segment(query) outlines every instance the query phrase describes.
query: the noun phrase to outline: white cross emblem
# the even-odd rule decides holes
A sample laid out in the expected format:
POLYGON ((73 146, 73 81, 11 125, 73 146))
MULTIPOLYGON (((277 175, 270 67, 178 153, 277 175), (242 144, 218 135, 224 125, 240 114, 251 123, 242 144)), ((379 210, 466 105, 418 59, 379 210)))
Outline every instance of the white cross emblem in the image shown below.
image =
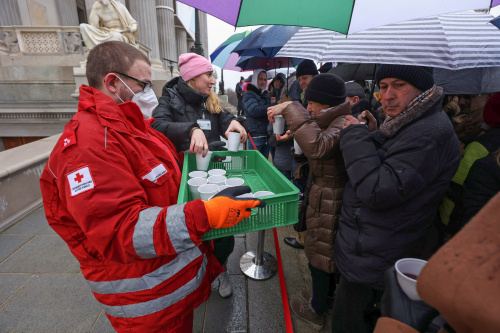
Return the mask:
POLYGON ((70 139, 66 138, 64 140, 64 146, 66 146, 70 143, 70 139))

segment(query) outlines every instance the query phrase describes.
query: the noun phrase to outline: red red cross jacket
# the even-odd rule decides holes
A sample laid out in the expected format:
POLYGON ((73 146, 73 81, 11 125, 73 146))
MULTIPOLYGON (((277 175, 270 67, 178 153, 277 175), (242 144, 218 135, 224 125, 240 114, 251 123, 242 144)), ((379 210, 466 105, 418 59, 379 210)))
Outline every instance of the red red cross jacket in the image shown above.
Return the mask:
POLYGON ((165 332, 172 323, 181 320, 210 296, 210 284, 222 270, 208 246, 202 242, 201 235, 211 230, 202 201, 198 200, 184 204, 176 205, 179 188, 182 156, 177 154, 171 142, 144 122, 140 109, 132 102, 117 104, 109 97, 97 90, 87 86, 81 86, 77 113, 67 125, 49 158, 40 180, 45 212, 50 225, 66 242, 75 257, 79 260, 84 277, 116 330, 122 332, 165 332))

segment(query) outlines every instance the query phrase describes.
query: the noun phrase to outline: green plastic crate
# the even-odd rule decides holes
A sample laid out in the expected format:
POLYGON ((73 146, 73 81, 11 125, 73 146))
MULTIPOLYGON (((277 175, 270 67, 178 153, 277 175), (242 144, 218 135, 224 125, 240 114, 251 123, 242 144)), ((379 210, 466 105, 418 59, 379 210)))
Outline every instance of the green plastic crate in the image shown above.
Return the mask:
MULTIPOLYGON (((231 156, 231 161, 215 162, 210 162, 209 169, 226 169, 226 178, 239 177, 245 179, 244 185, 250 186, 252 193, 259 191, 272 191, 275 195, 261 198, 266 201, 266 206, 262 208, 254 208, 252 215, 235 226, 229 228, 213 229, 201 238, 206 240, 228 236, 293 224, 298 221, 298 208, 299 190, 290 181, 256 150, 246 150, 237 152, 221 151, 213 153, 222 156, 231 156)), ((195 154, 185 154, 182 177, 178 199, 179 204, 192 200, 187 183, 189 172, 197 170, 195 154)))

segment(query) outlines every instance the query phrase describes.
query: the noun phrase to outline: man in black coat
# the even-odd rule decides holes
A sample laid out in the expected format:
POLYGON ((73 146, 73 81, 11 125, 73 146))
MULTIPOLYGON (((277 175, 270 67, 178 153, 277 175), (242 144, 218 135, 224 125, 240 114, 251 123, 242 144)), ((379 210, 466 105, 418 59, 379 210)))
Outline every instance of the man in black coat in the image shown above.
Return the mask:
POLYGON ((377 130, 374 119, 368 111, 359 116, 359 120, 348 115, 341 134, 340 145, 349 179, 344 191, 342 210, 335 242, 334 255, 341 276, 333 311, 332 332, 369 332, 371 328, 364 315, 379 301, 384 289, 384 272, 401 258, 422 258, 427 246, 426 241, 430 234, 441 199, 459 164, 459 143, 448 117, 442 110, 443 88, 434 85, 433 68, 398 65, 381 65, 377 70, 375 79, 380 88, 383 109, 387 115, 386 121, 377 130), (358 121, 370 119, 367 126, 358 121))
POLYGON ((240 79, 240 81, 236 84, 235 91, 237 98, 238 103, 237 108, 237 116, 239 116, 243 115, 243 106, 242 99, 243 93, 242 84, 244 83, 245 79, 245 78, 241 76, 240 79))

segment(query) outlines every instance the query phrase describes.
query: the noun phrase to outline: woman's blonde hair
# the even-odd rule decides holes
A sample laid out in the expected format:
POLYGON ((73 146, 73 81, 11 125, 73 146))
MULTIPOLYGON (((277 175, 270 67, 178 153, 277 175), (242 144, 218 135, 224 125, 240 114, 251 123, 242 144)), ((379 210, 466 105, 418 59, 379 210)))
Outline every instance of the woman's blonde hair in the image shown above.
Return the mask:
MULTIPOLYGON (((211 89, 207 99, 205 103, 206 108, 210 113, 215 114, 219 114, 222 110, 222 109, 219 103, 219 100, 215 93, 214 93, 211 89)), ((192 79, 187 82, 188 85, 195 90, 194 80, 192 79)))

